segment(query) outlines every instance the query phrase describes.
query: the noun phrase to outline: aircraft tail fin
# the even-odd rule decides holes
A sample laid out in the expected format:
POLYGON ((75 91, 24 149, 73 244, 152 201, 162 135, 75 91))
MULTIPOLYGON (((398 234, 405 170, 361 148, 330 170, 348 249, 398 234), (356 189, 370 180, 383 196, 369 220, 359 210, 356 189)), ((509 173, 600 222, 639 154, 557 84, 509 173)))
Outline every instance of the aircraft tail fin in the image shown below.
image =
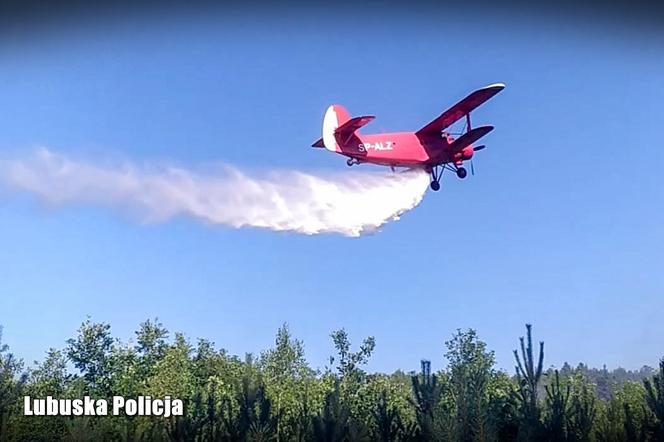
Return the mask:
POLYGON ((347 110, 342 105, 331 105, 326 111, 323 122, 322 138, 313 143, 311 147, 325 148, 336 153, 341 151, 340 145, 347 143, 355 133, 359 129, 374 119, 374 116, 363 116, 351 118, 347 110))
POLYGON ((340 151, 335 135, 338 128, 350 120, 350 115, 346 109, 343 106, 335 104, 328 107, 324 117, 322 132, 323 145, 328 150, 334 152, 340 151))

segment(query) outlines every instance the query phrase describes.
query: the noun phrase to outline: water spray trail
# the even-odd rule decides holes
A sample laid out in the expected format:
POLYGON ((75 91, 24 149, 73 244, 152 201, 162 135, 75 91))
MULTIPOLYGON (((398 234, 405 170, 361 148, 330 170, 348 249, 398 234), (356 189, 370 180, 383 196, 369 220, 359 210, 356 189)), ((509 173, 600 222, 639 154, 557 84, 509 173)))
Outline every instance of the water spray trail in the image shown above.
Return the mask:
POLYGON ((120 165, 104 165, 71 159, 43 148, 26 157, 0 160, 0 185, 9 189, 31 193, 51 204, 90 204, 130 210, 147 222, 162 222, 178 216, 188 216, 205 222, 238 228, 247 226, 307 234, 332 233, 354 236, 375 231, 381 226, 417 206, 423 197, 428 184, 428 175, 420 171, 397 173, 385 172, 351 171, 321 176, 295 171, 278 171, 265 174, 259 178, 249 176, 235 168, 225 166, 216 174, 201 174, 178 167, 148 168, 125 163, 120 165))

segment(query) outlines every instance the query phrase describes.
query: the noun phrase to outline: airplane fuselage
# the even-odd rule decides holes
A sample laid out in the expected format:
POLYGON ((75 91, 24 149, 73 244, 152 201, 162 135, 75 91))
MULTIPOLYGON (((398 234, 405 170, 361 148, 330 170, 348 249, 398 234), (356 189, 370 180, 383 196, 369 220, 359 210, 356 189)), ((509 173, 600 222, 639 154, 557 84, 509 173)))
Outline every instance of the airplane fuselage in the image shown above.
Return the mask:
POLYGON ((457 152, 453 152, 451 148, 454 138, 450 135, 444 134, 439 138, 420 138, 413 132, 395 132, 393 133, 371 134, 362 134, 356 133, 348 140, 338 144, 336 152, 340 154, 354 159, 361 163, 371 163, 381 165, 399 167, 425 167, 443 163, 453 163, 469 159, 473 156, 473 149, 472 144, 457 152))

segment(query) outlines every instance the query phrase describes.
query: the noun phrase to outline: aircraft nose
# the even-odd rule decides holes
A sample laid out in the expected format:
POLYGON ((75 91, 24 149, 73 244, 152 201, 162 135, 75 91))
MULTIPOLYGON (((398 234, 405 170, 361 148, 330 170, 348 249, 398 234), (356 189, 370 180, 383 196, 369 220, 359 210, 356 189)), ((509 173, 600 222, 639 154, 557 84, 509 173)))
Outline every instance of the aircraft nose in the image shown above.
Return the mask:
POLYGON ((463 149, 462 152, 462 156, 463 160, 469 160, 473 157, 474 151, 473 145, 471 144, 463 149))

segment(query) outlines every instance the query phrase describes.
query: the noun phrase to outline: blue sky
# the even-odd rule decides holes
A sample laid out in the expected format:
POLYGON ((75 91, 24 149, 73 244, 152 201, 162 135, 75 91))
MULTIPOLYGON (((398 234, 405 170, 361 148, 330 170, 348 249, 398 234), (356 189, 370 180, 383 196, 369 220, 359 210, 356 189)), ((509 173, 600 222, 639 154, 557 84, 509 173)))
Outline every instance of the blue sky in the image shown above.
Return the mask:
POLYGON ((662 357, 664 287, 662 146, 664 47, 651 34, 628 34, 605 25, 583 26, 567 21, 538 21, 519 15, 484 16, 457 10, 444 18, 362 11, 343 18, 317 14, 278 19, 271 16, 170 16, 88 24, 34 37, 18 34, 0 49, 0 149, 18 155, 39 145, 75 157, 102 157, 197 166, 216 160, 254 171, 277 168, 313 171, 346 169, 343 158, 307 147, 320 136, 321 115, 330 103, 342 103, 354 114, 377 114, 372 130, 415 130, 470 91, 493 82, 506 82, 507 88, 474 114, 474 122, 496 125, 475 163, 478 174, 462 182, 447 175, 439 194, 428 193, 421 205, 375 235, 352 239, 335 235, 310 236, 206 226, 186 218, 155 225, 141 225, 106 209, 78 206, 49 210, 29 196, 0 192, 0 324, 4 325, 3 341, 28 361, 41 358, 48 347, 61 347, 86 317, 111 323, 114 334, 126 341, 142 319, 158 317, 172 331, 183 331, 193 340, 205 336, 233 353, 257 352, 271 345, 278 325, 287 321, 295 335, 304 340, 309 360, 321 368, 333 352, 329 332, 345 326, 356 345, 368 334, 376 337, 377 347, 370 370, 417 369, 421 357, 443 366, 444 343, 457 328, 473 327, 497 354, 498 367, 513 370, 512 353, 527 322, 533 322, 535 338, 545 340, 547 366, 583 361, 595 366, 636 368, 662 357))

